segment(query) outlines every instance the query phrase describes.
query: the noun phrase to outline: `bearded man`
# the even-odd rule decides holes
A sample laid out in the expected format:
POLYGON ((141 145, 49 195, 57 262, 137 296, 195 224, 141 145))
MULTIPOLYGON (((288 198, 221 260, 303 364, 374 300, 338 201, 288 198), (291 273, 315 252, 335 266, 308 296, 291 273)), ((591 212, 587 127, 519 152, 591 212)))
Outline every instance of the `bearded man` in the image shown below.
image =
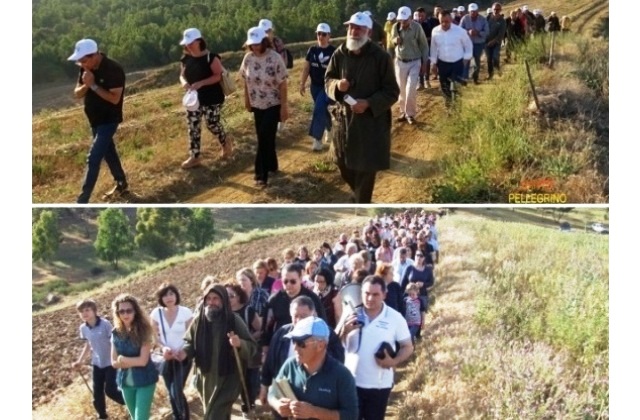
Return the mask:
POLYGON ((330 99, 337 103, 332 112, 336 121, 336 127, 331 131, 336 162, 342 177, 349 186, 353 194, 352 201, 356 203, 371 203, 377 171, 390 169, 391 129, 391 107, 397 102, 400 90, 396 81, 393 65, 390 57, 381 47, 370 40, 372 21, 368 15, 359 12, 351 16, 350 20, 344 23, 348 26, 347 41, 339 46, 331 58, 325 74, 325 90, 330 99))
POLYGON ((244 372, 239 372, 235 357, 239 355, 242 370, 246 369, 247 364, 257 350, 257 346, 243 320, 232 311, 226 289, 217 283, 205 289, 198 317, 194 319, 184 338, 185 344, 182 351, 178 353, 177 358, 182 361, 186 357, 195 358, 196 378, 196 386, 204 407, 204 418, 208 420, 230 419, 233 404, 241 393, 241 378, 244 372))

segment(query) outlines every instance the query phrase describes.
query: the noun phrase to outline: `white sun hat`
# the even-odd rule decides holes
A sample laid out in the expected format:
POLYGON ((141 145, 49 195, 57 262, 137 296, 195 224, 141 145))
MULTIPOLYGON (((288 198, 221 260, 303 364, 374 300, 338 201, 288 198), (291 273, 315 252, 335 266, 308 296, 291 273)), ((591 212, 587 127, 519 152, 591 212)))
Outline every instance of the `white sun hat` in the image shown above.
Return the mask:
POLYGON ((396 19, 396 13, 394 12, 389 12, 387 16, 387 21, 390 21, 396 19))
POLYGON ((253 45, 260 44, 267 35, 265 30, 259 26, 253 27, 248 30, 247 34, 247 38, 246 45, 253 45))
POLYGON ((319 23, 316 29, 316 33, 318 32, 331 33, 331 31, 330 26, 326 23, 319 23))
POLYGON ((397 19, 400 20, 406 20, 412 17, 412 13, 410 8, 406 6, 403 6, 399 8, 397 15, 397 19))
POLYGON ((190 28, 185 30, 183 34, 183 38, 180 42, 180 45, 186 45, 190 44, 197 39, 202 38, 201 32, 196 28, 190 28))
POLYGON ((182 102, 185 107, 188 111, 195 111, 199 109, 198 91, 194 90, 188 90, 183 97, 182 102))
POLYGON ((69 61, 77 61, 84 57, 88 55, 97 53, 98 49, 97 43, 91 39, 82 39, 76 43, 74 53, 70 56, 68 58, 69 61))
POLYGON ((345 25, 351 24, 359 26, 367 27, 368 29, 372 29, 372 21, 370 17, 364 13, 360 12, 356 12, 358 13, 353 14, 348 21, 344 22, 345 25))

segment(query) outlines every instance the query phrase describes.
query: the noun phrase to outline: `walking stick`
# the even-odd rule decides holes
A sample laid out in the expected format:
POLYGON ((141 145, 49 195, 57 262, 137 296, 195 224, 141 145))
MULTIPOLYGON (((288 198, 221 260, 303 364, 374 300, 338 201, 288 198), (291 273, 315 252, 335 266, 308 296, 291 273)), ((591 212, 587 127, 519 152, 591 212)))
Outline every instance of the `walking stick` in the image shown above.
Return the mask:
POLYGON ((89 385, 82 372, 80 371, 78 371, 79 374, 83 380, 84 383, 91 394, 93 397, 93 391, 89 385))
POLYGON ((255 414, 251 406, 250 396, 248 390, 245 379, 243 374, 241 360, 237 348, 234 346, 232 346, 238 370, 240 377, 243 390, 246 398, 247 404, 248 414, 250 419, 253 420, 255 419, 255 414))

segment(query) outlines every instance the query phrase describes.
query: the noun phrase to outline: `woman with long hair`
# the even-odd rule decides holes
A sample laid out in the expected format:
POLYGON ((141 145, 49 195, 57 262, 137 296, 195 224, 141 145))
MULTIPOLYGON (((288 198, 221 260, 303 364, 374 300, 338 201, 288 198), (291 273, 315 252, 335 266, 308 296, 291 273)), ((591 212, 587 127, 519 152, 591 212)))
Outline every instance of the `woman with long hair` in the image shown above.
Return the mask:
POLYGON ((268 302, 269 296, 269 292, 261 287, 253 270, 247 267, 246 267, 236 271, 236 280, 240 286, 248 296, 248 303, 260 317, 262 317, 268 302))
POLYGON ((190 157, 180 165, 185 169, 189 169, 201 165, 201 121, 204 114, 207 127, 212 134, 217 137, 222 148, 222 158, 228 158, 232 152, 232 141, 225 131, 221 121, 221 110, 225 99, 220 82, 222 77, 222 67, 220 56, 209 51, 200 31, 194 27, 184 30, 183 37, 180 43, 184 48, 184 53, 180 60, 181 65, 180 78, 181 85, 185 91, 197 91, 199 106, 194 111, 187 110, 188 131, 190 143, 190 157))
POLYGON ((385 280, 386 290, 385 304, 390 307, 403 314, 404 310, 403 292, 399 283, 393 281, 393 272, 392 265, 388 263, 378 263, 375 274, 385 280))
POLYGON ((122 391, 125 402, 132 420, 146 420, 150 419, 150 413, 153 397, 158 379, 158 373, 150 357, 154 333, 150 322, 146 314, 142 311, 136 298, 128 294, 121 294, 115 298, 112 304, 114 327, 112 334, 111 362, 113 367, 117 369, 116 381, 118 386, 122 391))
POLYGON ((184 394, 184 386, 192 364, 191 359, 178 360, 175 356, 182 348, 184 344, 183 336, 189 327, 193 317, 193 313, 188 307, 180 306, 180 293, 174 285, 169 283, 163 283, 156 292, 156 296, 159 306, 151 311, 151 318, 158 342, 161 347, 162 354, 165 361, 162 376, 168 391, 173 414, 173 420, 184 420, 190 417, 188 402, 184 394))
POLYGON ((244 57, 239 71, 244 81, 244 97, 246 110, 253 113, 258 142, 257 152, 255 160, 255 173, 254 178, 258 187, 267 187, 269 172, 278 172, 278 166, 276 147, 276 134, 279 122, 283 123, 288 119, 289 115, 287 100, 287 73, 285 63, 280 55, 273 49, 272 44, 264 29, 257 27, 253 27, 248 31, 246 44, 247 52, 244 57))

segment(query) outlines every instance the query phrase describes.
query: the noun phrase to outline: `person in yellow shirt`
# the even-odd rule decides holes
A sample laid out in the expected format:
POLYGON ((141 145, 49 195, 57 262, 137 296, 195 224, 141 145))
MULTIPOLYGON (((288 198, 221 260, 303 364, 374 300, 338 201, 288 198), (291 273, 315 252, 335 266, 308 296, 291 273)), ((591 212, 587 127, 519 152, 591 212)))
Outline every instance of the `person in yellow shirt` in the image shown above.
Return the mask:
POLYGON ((393 42, 391 35, 393 26, 396 22, 396 13, 390 11, 387 16, 387 20, 384 27, 384 30, 386 34, 386 50, 392 58, 395 58, 395 45, 393 42))

